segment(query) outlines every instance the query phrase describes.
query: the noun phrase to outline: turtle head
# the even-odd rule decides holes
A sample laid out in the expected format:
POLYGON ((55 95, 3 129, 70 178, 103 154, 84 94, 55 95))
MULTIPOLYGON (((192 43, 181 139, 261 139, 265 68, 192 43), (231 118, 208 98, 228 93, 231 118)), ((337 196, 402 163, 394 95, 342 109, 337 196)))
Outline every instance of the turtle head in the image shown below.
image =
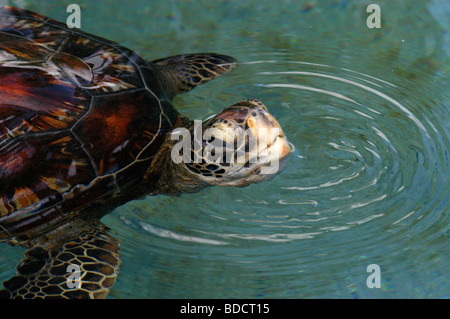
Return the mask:
POLYGON ((249 184, 271 179, 286 166, 286 159, 291 149, 279 124, 269 112, 262 102, 255 99, 249 99, 235 104, 226 108, 218 114, 195 127, 191 135, 193 139, 191 146, 191 159, 182 164, 199 180, 209 185, 227 185, 243 187, 249 184))

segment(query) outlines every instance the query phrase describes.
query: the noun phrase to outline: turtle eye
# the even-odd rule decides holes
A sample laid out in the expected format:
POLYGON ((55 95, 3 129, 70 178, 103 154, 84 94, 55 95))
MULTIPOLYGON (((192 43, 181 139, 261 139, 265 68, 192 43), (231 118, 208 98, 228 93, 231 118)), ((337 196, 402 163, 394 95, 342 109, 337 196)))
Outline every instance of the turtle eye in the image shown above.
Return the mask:
POLYGON ((252 118, 253 117, 257 117, 258 115, 258 111, 257 113, 254 109, 251 113, 252 118))

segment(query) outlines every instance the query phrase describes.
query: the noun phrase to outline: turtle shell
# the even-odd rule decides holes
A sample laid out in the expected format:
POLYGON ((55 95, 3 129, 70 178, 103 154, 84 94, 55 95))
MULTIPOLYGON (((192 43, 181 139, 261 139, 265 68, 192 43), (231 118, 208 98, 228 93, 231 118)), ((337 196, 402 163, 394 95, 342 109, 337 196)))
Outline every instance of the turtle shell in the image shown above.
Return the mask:
POLYGON ((124 192, 137 184, 151 164, 152 159, 163 143, 167 132, 171 129, 177 115, 159 84, 157 70, 132 51, 105 39, 88 34, 76 29, 69 29, 65 24, 26 10, 3 6, 0 11, 0 239, 28 237, 38 229, 45 229, 73 216, 90 205, 104 203, 124 192))

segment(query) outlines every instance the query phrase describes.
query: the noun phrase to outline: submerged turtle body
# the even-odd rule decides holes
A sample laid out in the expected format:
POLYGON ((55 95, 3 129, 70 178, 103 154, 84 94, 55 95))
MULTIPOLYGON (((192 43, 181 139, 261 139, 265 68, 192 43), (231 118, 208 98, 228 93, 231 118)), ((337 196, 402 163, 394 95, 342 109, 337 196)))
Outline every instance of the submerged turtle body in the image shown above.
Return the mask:
MULTIPOLYGON (((178 114, 169 102, 172 97, 164 90, 154 63, 147 63, 136 54, 112 42, 77 31, 68 29, 64 24, 24 10, 5 8, 0 13, 0 86, 3 91, 0 95, 0 166, 0 217, 4 218, 2 225, 19 240, 29 237, 33 228, 43 226, 65 216, 62 212, 78 212, 87 205, 98 204, 113 197, 121 196, 138 186, 140 177, 145 173, 175 122, 178 114), (20 212, 10 220, 6 218, 16 212, 20 212), (33 222, 32 218, 36 213, 40 217, 33 222)), ((0 239, 10 234, 0 229, 0 239)), ((202 55, 195 57, 201 63, 202 55)), ((228 69, 234 67, 231 60, 228 69)), ((203 57, 212 60, 213 56, 203 57)))
MULTIPOLYGON (((236 64, 231 57, 215 54, 188 54, 147 62, 135 53, 113 42, 68 27, 64 24, 26 10, 8 7, 2 7, 0 14, 0 240, 29 248, 16 276, 4 283, 6 297, 52 297, 96 298, 105 297, 115 281, 120 263, 118 242, 98 220, 105 214, 126 201, 146 194, 171 193, 193 190, 218 183, 207 179, 214 174, 197 174, 173 164, 167 159, 172 144, 167 137, 174 127, 189 127, 191 122, 176 111, 170 103, 173 97, 232 70, 236 64), (68 265, 78 265, 81 269, 81 286, 67 287, 68 265)), ((258 110, 270 125, 278 125, 259 101, 251 100, 227 110, 227 114, 239 109, 239 116, 250 116, 248 110, 258 110)))

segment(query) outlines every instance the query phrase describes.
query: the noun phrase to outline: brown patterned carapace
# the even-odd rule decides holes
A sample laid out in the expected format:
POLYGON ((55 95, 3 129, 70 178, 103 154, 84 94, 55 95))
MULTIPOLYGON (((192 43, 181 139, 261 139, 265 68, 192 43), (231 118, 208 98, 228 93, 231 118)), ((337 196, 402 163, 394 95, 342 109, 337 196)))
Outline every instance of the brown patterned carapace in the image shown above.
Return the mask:
MULTIPOLYGON (((58 205, 64 198, 54 195, 63 194, 70 199, 70 193, 76 185, 93 186, 98 177, 113 174, 120 170, 124 170, 136 161, 144 148, 148 159, 157 151, 165 137, 161 133, 169 130, 177 115, 176 110, 159 101, 164 97, 159 89, 152 91, 151 77, 142 78, 140 66, 145 66, 145 73, 156 72, 152 67, 136 55, 112 42, 80 32, 67 29, 64 24, 25 10, 5 7, 0 12, 0 218, 44 201, 47 206, 58 205)), ((18 227, 21 219, 18 215, 11 221, 3 220, 2 226, 8 229, 9 221, 18 227)), ((115 193, 121 187, 120 181, 112 178, 117 185, 109 189, 115 193)), ((9 235, 0 229, 0 238, 9 235)), ((37 205, 33 211, 41 211, 42 205, 37 205)), ((28 219, 29 211, 21 217, 28 219)), ((26 222, 24 230, 31 225, 26 222)), ((108 189, 103 196, 108 197, 108 189)))
POLYGON ((174 125, 184 125, 190 121, 179 115, 170 103, 173 97, 232 70, 236 65, 233 58, 216 54, 199 54, 181 55, 148 62, 132 51, 113 42, 75 29, 68 29, 65 24, 23 9, 0 6, 0 241, 29 248, 24 259, 17 269, 17 275, 4 283, 5 290, 0 290, 0 297, 34 298, 54 297, 77 298, 105 298, 116 279, 120 262, 118 241, 109 235, 109 231, 98 219, 126 201, 154 192, 159 187, 170 185, 170 178, 161 178, 165 164, 160 154, 168 148, 167 137, 174 125), (81 286, 74 288, 67 287, 68 265, 78 265, 81 270, 81 286))

